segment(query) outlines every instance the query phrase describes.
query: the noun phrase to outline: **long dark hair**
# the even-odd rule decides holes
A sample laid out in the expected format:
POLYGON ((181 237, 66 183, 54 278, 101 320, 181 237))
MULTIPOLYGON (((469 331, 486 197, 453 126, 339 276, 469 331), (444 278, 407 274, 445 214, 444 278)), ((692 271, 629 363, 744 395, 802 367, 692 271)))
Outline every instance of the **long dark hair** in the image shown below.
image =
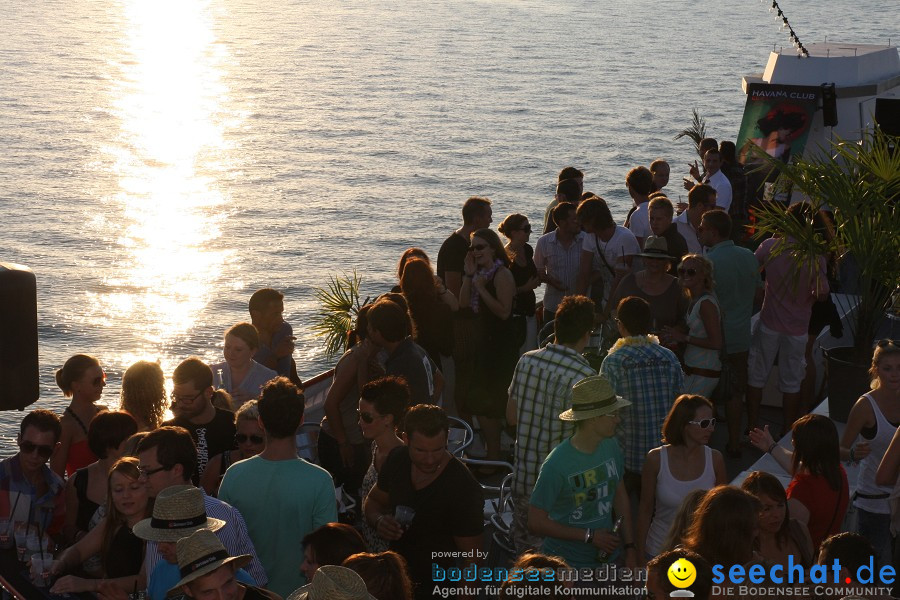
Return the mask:
POLYGON ((714 488, 705 495, 695 514, 694 520, 685 537, 685 547, 699 554, 712 564, 730 565, 747 563, 752 557, 752 542, 757 524, 759 508, 759 502, 752 494, 736 487, 723 485, 714 488))
POLYGON ((814 414, 807 414, 796 421, 792 428, 792 434, 794 445, 792 469, 796 474, 802 465, 811 475, 824 477, 833 491, 840 491, 843 483, 840 464, 840 444, 837 430, 833 422, 826 416, 814 414))
MULTIPOLYGON (((790 513, 785 490, 780 481, 772 474, 761 471, 752 471, 741 485, 742 489, 752 494, 759 499, 760 495, 765 495, 776 502, 785 504, 785 517, 774 537, 780 549, 787 543, 790 536, 790 513)), ((756 544, 758 548, 758 538, 756 544)))
MULTIPOLYGON (((100 554, 105 575, 113 540, 120 527, 127 526, 126 517, 119 512, 114 503, 111 482, 113 474, 119 473, 134 481, 139 481, 140 475, 138 468, 139 460, 134 457, 125 457, 118 460, 110 469, 107 479, 107 493, 105 527, 101 544, 101 550, 100 554)), ((144 517, 152 516, 153 499, 148 497, 144 517)))

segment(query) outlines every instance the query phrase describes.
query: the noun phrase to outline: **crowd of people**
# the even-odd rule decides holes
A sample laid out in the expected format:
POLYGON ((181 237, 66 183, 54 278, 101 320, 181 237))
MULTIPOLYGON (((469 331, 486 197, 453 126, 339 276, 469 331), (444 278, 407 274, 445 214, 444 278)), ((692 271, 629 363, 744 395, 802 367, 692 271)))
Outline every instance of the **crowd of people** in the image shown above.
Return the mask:
MULTIPOLYGON (((619 226, 605 200, 584 189, 584 173, 570 166, 562 170, 535 247, 528 244, 533 229, 525 214, 509 214, 494 232, 491 200, 472 196, 462 206, 462 224, 441 244, 434 267, 422 248, 409 248, 399 259, 397 287, 360 309, 324 402, 316 465, 298 457, 297 433, 304 421, 305 399, 295 363, 293 329, 284 319, 284 296, 274 289, 259 289, 249 300, 250 321, 226 329, 223 362, 210 365, 190 356, 173 369, 170 395, 159 363, 141 361, 126 369, 117 411, 99 405, 107 376, 97 358, 73 355, 55 375, 60 388, 72 400, 62 415, 36 409, 22 419, 16 455, 0 462, 0 529, 37 531, 54 561, 33 560, 32 571, 48 572, 54 593, 95 592, 102 598, 172 597, 241 599, 364 598, 403 600, 453 594, 460 582, 448 573, 486 564, 483 480, 496 475, 496 464, 511 460, 512 563, 495 582, 501 596, 569 597, 579 583, 536 596, 534 574, 609 564, 646 569, 646 594, 665 597, 672 589, 664 573, 680 557, 697 565, 696 597, 709 597, 711 565, 801 564, 805 567, 862 548, 882 564, 894 564, 890 495, 900 471, 900 349, 890 340, 877 345, 872 365, 872 390, 857 402, 841 439, 832 420, 810 412, 814 399, 803 394, 809 340, 827 326, 829 256, 809 266, 780 251, 781 237, 764 240, 755 251, 743 246, 743 226, 754 203, 730 142, 702 141, 702 167, 691 165, 687 205, 676 205, 665 195, 671 167, 662 159, 630 170, 624 181, 635 204, 619 226), (725 456, 741 456, 751 445, 772 456, 792 478, 787 490, 773 474, 754 471, 739 487, 727 485, 725 456), (779 445, 780 433, 758 426, 762 390, 776 361, 791 448, 779 445), (451 415, 471 425, 487 466, 470 468, 448 449, 451 415), (842 460, 862 462, 857 492, 851 500, 842 460), (729 440, 721 449, 708 446, 722 407, 729 440), (859 513, 859 535, 839 533, 851 501, 859 513), (357 500, 359 512, 338 514, 342 492, 357 500), (589 346, 605 355, 598 371, 584 355, 589 346), (516 442, 510 457, 503 443, 504 433, 516 442), (542 311, 534 289, 545 286, 542 311), (751 330, 751 314, 761 304, 760 317, 751 330)), ((830 219, 797 202, 790 217, 827 232, 830 219)))

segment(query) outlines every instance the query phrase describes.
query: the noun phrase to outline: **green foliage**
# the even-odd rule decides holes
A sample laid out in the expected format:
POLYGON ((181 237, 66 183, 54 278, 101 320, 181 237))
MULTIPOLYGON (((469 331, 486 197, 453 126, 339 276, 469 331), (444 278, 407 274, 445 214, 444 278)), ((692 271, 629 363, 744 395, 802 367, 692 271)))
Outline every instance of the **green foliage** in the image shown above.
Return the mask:
POLYGON ((872 344, 879 324, 890 304, 891 294, 900 284, 900 161, 899 139, 877 131, 866 135, 861 144, 839 140, 831 142, 829 150, 811 159, 797 158, 786 164, 753 146, 754 160, 761 162, 761 170, 773 169, 778 172, 777 187, 791 186, 795 195, 798 191, 807 197, 815 211, 829 207, 835 214, 834 239, 828 240, 816 233, 811 222, 801 223, 786 214, 786 209, 778 203, 765 203, 763 208, 757 211, 757 237, 772 235, 786 236, 786 243, 780 245, 781 251, 790 253, 800 264, 814 265, 817 256, 828 253, 856 263, 859 274, 854 286, 860 291, 855 321, 850 323, 858 359, 871 358, 872 344))
POLYGON ((673 139, 676 140, 686 137, 690 138, 694 143, 695 149, 699 155, 699 145, 702 139, 706 138, 706 126, 705 119, 700 116, 698 111, 695 107, 692 111, 692 121, 691 126, 678 133, 673 139))
POLYGON ((370 298, 366 297, 361 304, 359 295, 362 279, 354 269, 351 275, 343 274, 339 276, 331 276, 326 287, 315 288, 315 296, 320 306, 312 329, 317 337, 325 337, 325 351, 326 357, 331 358, 343 353, 345 349, 349 332, 354 328, 358 311, 361 307, 369 302, 370 298))

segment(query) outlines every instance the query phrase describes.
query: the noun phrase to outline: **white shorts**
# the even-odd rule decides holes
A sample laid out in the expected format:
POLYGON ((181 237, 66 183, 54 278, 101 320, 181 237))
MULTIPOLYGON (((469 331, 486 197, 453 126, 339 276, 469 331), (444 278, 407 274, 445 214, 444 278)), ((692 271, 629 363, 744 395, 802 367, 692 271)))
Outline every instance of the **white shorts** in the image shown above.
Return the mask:
POLYGON ((764 388, 777 356, 779 372, 779 390, 783 393, 799 393, 805 374, 806 365, 805 354, 808 335, 790 335, 777 332, 766 327, 758 320, 753 329, 748 361, 748 385, 758 388, 764 388))

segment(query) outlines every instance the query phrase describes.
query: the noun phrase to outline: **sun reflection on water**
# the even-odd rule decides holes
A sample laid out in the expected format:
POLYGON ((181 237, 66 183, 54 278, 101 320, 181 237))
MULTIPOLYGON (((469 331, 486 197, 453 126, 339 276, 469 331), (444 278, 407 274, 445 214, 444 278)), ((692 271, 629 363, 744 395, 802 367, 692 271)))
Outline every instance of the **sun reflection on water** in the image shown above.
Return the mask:
POLYGON ((108 197, 109 212, 121 212, 114 234, 117 254, 115 266, 107 275, 103 292, 93 294, 95 323, 110 319, 129 323, 140 347, 130 349, 134 353, 118 357, 124 365, 148 352, 157 353, 161 345, 188 332, 210 300, 217 282, 232 256, 219 241, 222 222, 229 216, 219 176, 230 168, 226 129, 235 126, 235 116, 226 109, 228 88, 223 82, 228 52, 214 37, 210 3, 179 0, 123 0, 119 5, 125 16, 121 58, 116 65, 119 75, 110 101, 112 110, 122 124, 118 137, 106 150, 111 156, 119 188, 108 197))

